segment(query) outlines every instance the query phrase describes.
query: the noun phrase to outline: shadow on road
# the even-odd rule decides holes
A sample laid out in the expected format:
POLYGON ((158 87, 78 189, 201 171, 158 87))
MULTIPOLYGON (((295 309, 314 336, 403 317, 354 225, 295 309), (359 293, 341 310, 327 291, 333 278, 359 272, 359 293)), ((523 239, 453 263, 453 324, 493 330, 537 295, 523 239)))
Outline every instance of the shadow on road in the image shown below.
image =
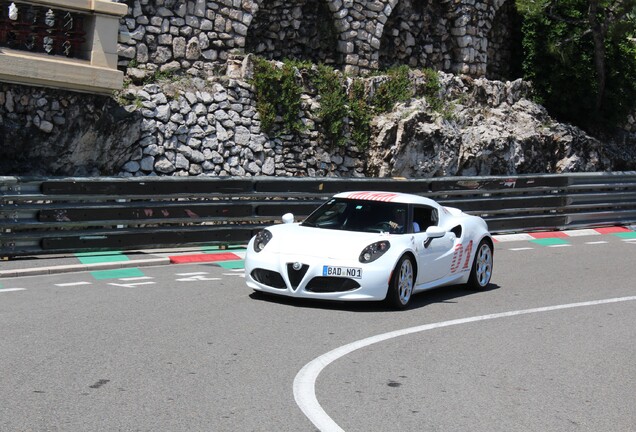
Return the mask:
MULTIPOLYGON (((255 300, 280 304, 298 308, 306 308, 330 310, 347 311, 361 313, 375 313, 388 312, 395 313, 400 311, 395 309, 383 302, 373 302, 365 301, 353 302, 322 300, 314 300, 299 298, 295 298, 254 291, 249 297, 255 300)), ((471 290, 462 285, 457 285, 438 288, 420 293, 413 296, 408 306, 405 310, 407 311, 424 307, 430 304, 441 303, 453 303, 455 299, 484 292, 500 289, 499 285, 490 283, 485 291, 477 291, 471 290)))

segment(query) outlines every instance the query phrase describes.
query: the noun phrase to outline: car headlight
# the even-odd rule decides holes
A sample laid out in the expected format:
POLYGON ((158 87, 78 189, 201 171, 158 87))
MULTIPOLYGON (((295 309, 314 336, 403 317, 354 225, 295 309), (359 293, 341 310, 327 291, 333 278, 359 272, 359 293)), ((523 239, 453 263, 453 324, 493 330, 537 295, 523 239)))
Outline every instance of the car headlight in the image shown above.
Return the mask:
POLYGON ((359 261, 362 263, 369 263, 374 261, 381 257, 385 252, 389 250, 390 246, 389 242, 385 240, 374 243, 366 247, 362 252, 359 257, 359 261))
POLYGON ((258 253, 259 252, 263 250, 268 243, 272 238, 273 236, 270 231, 269 231, 265 229, 261 231, 255 236, 255 239, 253 245, 254 251, 258 253))

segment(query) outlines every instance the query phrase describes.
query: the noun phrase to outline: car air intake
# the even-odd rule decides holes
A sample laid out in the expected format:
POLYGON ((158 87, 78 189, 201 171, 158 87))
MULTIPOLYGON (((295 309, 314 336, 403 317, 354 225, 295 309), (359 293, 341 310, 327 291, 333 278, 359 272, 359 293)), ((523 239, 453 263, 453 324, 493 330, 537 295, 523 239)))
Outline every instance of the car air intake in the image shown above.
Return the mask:
POLYGON ((308 265, 301 265, 298 263, 287 263, 287 269, 289 280, 291 284, 293 290, 296 290, 306 273, 309 267, 308 265))
POLYGON ((359 283, 353 279, 337 277, 314 277, 307 285, 306 290, 318 293, 343 292, 355 290, 360 287, 359 283))
POLYGON ((286 285, 280 273, 264 269, 258 268, 253 270, 250 274, 252 278, 258 282, 273 288, 280 289, 287 289, 286 285))

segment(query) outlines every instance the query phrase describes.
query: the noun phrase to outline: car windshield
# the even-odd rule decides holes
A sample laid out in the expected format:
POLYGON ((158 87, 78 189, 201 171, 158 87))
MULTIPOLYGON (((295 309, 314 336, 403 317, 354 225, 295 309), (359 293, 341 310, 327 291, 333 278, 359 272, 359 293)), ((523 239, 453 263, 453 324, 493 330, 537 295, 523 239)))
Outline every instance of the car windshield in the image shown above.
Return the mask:
POLYGON ((328 229, 361 232, 376 232, 405 233, 408 213, 408 208, 406 204, 382 202, 378 201, 356 200, 333 198, 312 213, 301 225, 304 226, 328 229))

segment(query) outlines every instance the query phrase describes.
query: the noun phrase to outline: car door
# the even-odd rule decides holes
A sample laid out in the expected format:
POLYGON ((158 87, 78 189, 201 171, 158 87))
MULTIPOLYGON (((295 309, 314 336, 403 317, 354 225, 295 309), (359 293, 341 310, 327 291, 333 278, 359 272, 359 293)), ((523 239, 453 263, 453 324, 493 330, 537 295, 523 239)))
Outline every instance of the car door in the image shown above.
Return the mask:
POLYGON ((414 232, 416 246, 418 265, 417 285, 422 284, 429 283, 442 278, 448 274, 451 267, 457 235, 453 232, 448 232, 444 233, 443 237, 431 239, 425 232, 430 227, 436 227, 439 221, 439 217, 437 209, 423 205, 413 205, 412 210, 411 217, 414 224, 419 227, 419 232, 414 232))
POLYGON ((454 232, 446 232, 442 238, 429 239, 425 232, 416 234, 418 268, 417 285, 433 282, 446 276, 450 273, 455 248, 456 238, 454 232))

